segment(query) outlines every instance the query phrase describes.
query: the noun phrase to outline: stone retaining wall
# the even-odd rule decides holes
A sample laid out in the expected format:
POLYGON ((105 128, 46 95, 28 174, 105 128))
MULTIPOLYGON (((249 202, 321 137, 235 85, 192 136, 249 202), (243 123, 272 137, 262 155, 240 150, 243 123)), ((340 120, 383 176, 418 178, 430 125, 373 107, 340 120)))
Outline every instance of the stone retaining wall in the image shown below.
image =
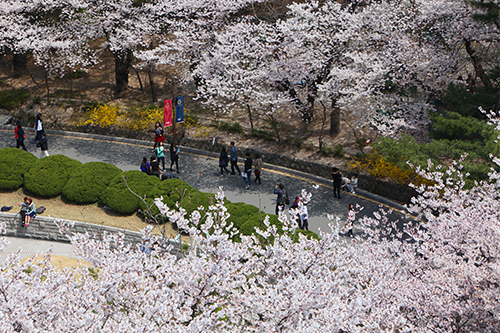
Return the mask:
MULTIPOLYGON (((17 213, 8 213, 0 212, 0 222, 6 222, 6 232, 5 236, 20 237, 30 238, 43 240, 63 242, 70 242, 66 235, 59 232, 59 228, 54 222, 55 218, 38 216, 31 220, 28 227, 21 226, 21 216, 17 213)), ((133 244, 142 242, 141 233, 115 228, 100 225, 81 222, 65 220, 60 220, 75 225, 66 232, 73 233, 83 233, 87 232, 91 236, 100 239, 105 232, 115 234, 119 232, 125 234, 125 243, 131 243, 133 244)), ((177 242, 169 241, 173 246, 172 253, 174 253, 179 259, 182 255, 181 245, 177 242)))
MULTIPOLYGON (((418 194, 415 190, 407 186, 403 186, 374 178, 368 175, 359 174, 358 187, 371 193, 376 194, 396 202, 404 204, 409 204, 412 198, 418 194)), ((294 159, 280 154, 258 151, 261 154, 263 162, 318 176, 326 179, 331 180, 331 168, 330 166, 303 160, 294 159)), ((206 139, 184 138, 180 141, 180 145, 207 151, 211 150, 211 140, 206 139)), ((239 151, 239 155, 243 155, 247 150, 254 154, 258 152, 251 149, 247 149, 240 147, 239 151)), ((343 175, 348 176, 348 172, 342 169, 343 175)), ((218 156, 217 152, 212 155, 218 156)))

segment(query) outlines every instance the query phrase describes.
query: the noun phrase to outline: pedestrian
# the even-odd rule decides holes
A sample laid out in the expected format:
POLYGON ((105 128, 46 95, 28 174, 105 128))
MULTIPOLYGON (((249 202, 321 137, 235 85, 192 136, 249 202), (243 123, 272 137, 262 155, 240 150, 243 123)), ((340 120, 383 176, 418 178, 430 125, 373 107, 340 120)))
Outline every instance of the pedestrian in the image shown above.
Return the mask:
POLYGON ((162 164, 162 170, 165 170, 165 160, 164 151, 163 142, 160 141, 155 149, 156 153, 156 156, 158 160, 158 164, 161 160, 162 164))
POLYGON ((351 202, 348 207, 347 218, 346 223, 344 227, 344 234, 346 234, 346 232, 349 237, 353 237, 353 226, 357 213, 354 208, 354 206, 351 202))
POLYGON ((150 166, 149 162, 148 162, 146 157, 143 157, 143 161, 141 162, 140 169, 143 172, 147 173, 149 176, 150 172, 150 166))
POLYGON ((230 173, 227 168, 229 160, 225 147, 222 147, 221 150, 219 160, 220 174, 222 178, 223 176, 223 171, 225 170, 229 178, 230 173))
POLYGON ((172 167, 174 164, 175 162, 177 173, 180 173, 178 165, 179 155, 180 150, 177 147, 174 141, 171 145, 170 148, 170 154, 171 160, 170 171, 172 171, 172 167))
POLYGON ((26 227, 29 225, 30 221, 31 218, 35 218, 36 216, 36 210, 35 205, 32 198, 28 198, 27 204, 28 202, 28 208, 26 213, 25 214, 24 226, 26 227))
POLYGON ((41 148, 41 151, 40 158, 47 157, 49 156, 48 149, 48 142, 46 136, 44 132, 41 133, 41 138, 38 142, 36 146, 41 148))
POLYGON ((244 180, 246 184, 246 187, 245 187, 247 190, 250 189, 251 182, 252 164, 252 159, 249 152, 246 152, 245 157, 244 170, 245 168, 244 175, 245 173, 244 180))
POLYGON ((42 134, 44 131, 43 124, 41 118, 41 113, 37 114, 36 119, 34 126, 34 130, 36 131, 36 135, 34 141, 36 143, 37 143, 41 140, 42 136, 42 134))
POLYGON ((150 174, 155 176, 160 177, 161 173, 160 166, 158 161, 156 157, 157 156, 152 156, 152 160, 150 164, 151 171, 150 174))
POLYGON ((342 177, 341 190, 344 191, 349 192, 347 191, 351 192, 349 190, 349 186, 350 182, 349 178, 345 177, 342 177))
POLYGON ((26 137, 25 133, 20 122, 18 120, 16 123, 15 133, 16 145, 17 148, 23 147, 21 148, 25 151, 27 151, 24 141, 26 137))
POLYGON ((23 200, 23 202, 21 202, 17 205, 21 207, 20 213, 21 219, 21 226, 24 227, 25 223, 26 215, 28 211, 29 207, 29 198, 25 196, 23 200))
POLYGON ((358 181, 358 177, 357 173, 353 173, 353 175, 351 177, 350 183, 348 187, 350 192, 354 194, 356 193, 355 190, 357 189, 358 181))
POLYGON ((255 182, 258 182, 260 186, 261 184, 261 176, 262 172, 261 168, 262 160, 259 153, 257 153, 254 161, 255 173, 255 182))
POLYGON ((165 141, 165 139, 163 135, 163 130, 159 122, 156 122, 155 125, 155 135, 154 144, 154 148, 156 148, 159 143, 165 141))
POLYGON ((333 189, 334 198, 336 198, 341 199, 340 194, 340 190, 342 179, 342 174, 338 168, 334 167, 332 169, 333 189))
POLYGON ((299 204, 301 200, 302 199, 298 196, 296 196, 294 201, 290 207, 289 212, 292 219, 295 218, 298 224, 299 229, 301 229, 303 228, 301 219, 300 212, 301 207, 299 207, 299 204))
POLYGON ((237 164, 238 160, 238 150, 234 142, 231 142, 230 145, 231 147, 230 151, 231 171, 231 175, 234 175, 235 173, 235 168, 240 176, 241 173, 240 169, 237 164))
POLYGON ((308 227, 308 207, 307 204, 309 203, 304 200, 302 200, 302 206, 300 210, 300 214, 302 221, 302 227, 301 229, 305 230, 309 230, 308 227))
POLYGON ((274 191, 272 193, 277 194, 276 207, 276 215, 279 215, 279 210, 284 210, 284 206, 289 204, 289 201, 287 192, 282 183, 276 185, 274 191))

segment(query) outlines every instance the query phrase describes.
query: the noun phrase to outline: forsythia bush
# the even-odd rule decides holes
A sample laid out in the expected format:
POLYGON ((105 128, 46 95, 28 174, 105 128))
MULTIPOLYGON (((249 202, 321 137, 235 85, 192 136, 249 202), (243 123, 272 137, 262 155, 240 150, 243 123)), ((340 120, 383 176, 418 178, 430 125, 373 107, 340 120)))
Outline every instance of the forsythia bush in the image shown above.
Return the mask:
POLYGON ((102 127, 108 127, 117 124, 117 119, 119 115, 120 111, 120 106, 103 104, 99 104, 99 105, 90 109, 89 119, 83 121, 80 125, 86 125, 90 124, 102 127))
POLYGON ((159 108, 132 108, 129 112, 125 113, 120 117, 118 125, 123 128, 135 131, 141 130, 146 130, 150 127, 157 121, 163 119, 163 109, 159 108))
POLYGON ((135 131, 141 131, 146 130, 150 127, 157 121, 163 119, 163 110, 160 108, 133 108, 129 110, 122 110, 120 106, 104 104, 100 104, 90 109, 88 119, 83 120, 79 125, 87 125, 89 124, 101 127, 119 126, 117 127, 135 131))
POLYGON ((407 169, 405 170, 398 166, 387 161, 386 157, 378 153, 375 149, 372 153, 356 158, 347 164, 349 170, 366 173, 373 177, 380 179, 388 179, 399 184, 406 185, 411 183, 417 186, 424 184, 428 184, 428 181, 416 173, 411 169, 407 169))

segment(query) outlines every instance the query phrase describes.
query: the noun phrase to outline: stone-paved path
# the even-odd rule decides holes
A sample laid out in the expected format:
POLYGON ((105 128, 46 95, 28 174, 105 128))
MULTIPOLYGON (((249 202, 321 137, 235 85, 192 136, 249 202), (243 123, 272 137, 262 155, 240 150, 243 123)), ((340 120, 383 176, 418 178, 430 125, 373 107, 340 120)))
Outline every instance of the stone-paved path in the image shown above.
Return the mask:
MULTIPOLYGON (((242 177, 221 178, 219 174, 218 159, 216 154, 211 155, 203 151, 181 147, 179 166, 182 173, 177 176, 186 181, 192 186, 206 192, 217 192, 222 185, 228 199, 234 202, 244 202, 261 208, 265 213, 274 214, 276 197, 273 193, 275 184, 283 183, 288 191, 291 201, 303 188, 313 193, 312 201, 309 205, 309 229, 317 233, 319 229, 326 232, 331 232, 327 214, 340 217, 343 225, 349 203, 357 204, 365 208, 357 216, 371 215, 381 207, 386 208, 396 208, 390 219, 404 221, 404 216, 400 211, 402 207, 385 199, 363 191, 353 194, 344 193, 341 200, 333 199, 331 181, 296 171, 264 164, 262 176, 262 186, 252 182, 251 190, 245 190, 245 185, 242 177)), ((53 131, 48 131, 48 148, 51 155, 62 154, 85 163, 91 161, 101 161, 111 163, 124 170, 138 170, 143 157, 151 157, 153 143, 144 141, 117 138, 87 134, 53 131)), ((0 148, 9 147, 15 147, 13 127, 9 126, 0 126, 0 148)), ((35 147, 33 141, 34 133, 27 130, 27 136, 26 145, 29 151, 33 153, 38 157, 41 149, 35 147)), ((169 165, 169 155, 167 151, 166 158, 167 170, 169 165)), ((242 166, 244 159, 240 159, 238 165, 242 166)))

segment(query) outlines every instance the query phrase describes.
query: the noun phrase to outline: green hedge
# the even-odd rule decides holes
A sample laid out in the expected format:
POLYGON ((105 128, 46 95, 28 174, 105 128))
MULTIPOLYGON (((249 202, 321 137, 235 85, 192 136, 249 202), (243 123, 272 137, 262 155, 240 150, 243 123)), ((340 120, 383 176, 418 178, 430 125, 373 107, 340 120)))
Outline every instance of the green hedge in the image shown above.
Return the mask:
POLYGON ((100 198, 100 201, 114 210, 122 214, 130 215, 139 209, 142 201, 130 191, 125 184, 124 176, 128 185, 133 192, 142 197, 147 196, 155 191, 155 189, 160 185, 160 181, 159 177, 148 175, 142 171, 131 171, 121 172, 116 176, 112 180, 108 186, 103 192, 100 198))
POLYGON ((24 184, 24 177, 33 164, 38 160, 33 154, 17 148, 4 148, 0 150, 0 190, 5 191, 9 191, 16 190, 24 184))
MULTIPOLYGON (((250 217, 254 217, 258 219, 260 224, 260 219, 259 210, 257 207, 243 203, 227 203, 226 207, 230 216, 227 223, 232 222, 236 228, 240 229, 243 225, 250 217)), ((262 214, 262 219, 264 219, 266 215, 263 211, 262 214)))
POLYGON ((27 190, 41 197, 55 197, 62 193, 62 191, 68 180, 70 175, 75 169, 80 167, 82 163, 62 155, 54 155, 42 158, 36 161, 25 176, 25 186, 27 190))
POLYGON ((62 194, 67 200, 80 204, 87 204, 94 203, 98 201, 102 193, 121 170, 115 166, 108 163, 100 162, 89 162, 74 170, 63 189, 62 194))
MULTIPOLYGON (((55 155, 38 159, 33 154, 14 148, 0 149, 0 189, 14 190, 23 185, 23 176, 26 189, 36 195, 43 197, 54 197, 62 193, 67 200, 80 204, 92 203, 98 201, 112 208, 116 212, 129 215, 140 209, 144 210, 145 203, 132 193, 125 184, 124 176, 130 189, 139 196, 143 197, 148 205, 152 205, 155 198, 163 197, 163 202, 173 209, 177 209, 177 205, 185 209, 188 217, 201 206, 206 208, 215 203, 215 194, 201 192, 193 188, 187 183, 179 179, 172 179, 161 182, 159 178, 139 171, 131 171, 123 172, 111 164, 100 162, 90 162, 85 164, 62 155, 55 155)), ((259 214, 259 208, 242 203, 232 203, 226 200, 225 204, 230 216, 227 222, 232 222, 242 235, 250 235, 255 233, 255 227, 260 227, 260 221, 266 217, 265 213, 259 214)), ((270 223, 276 225, 281 233, 282 227, 276 215, 270 215, 270 223)), ((152 214, 159 214, 159 210, 153 204, 152 209, 152 214)), ((298 231, 314 238, 315 233, 298 231)), ((234 240, 239 241, 240 237, 236 236, 234 240)))

